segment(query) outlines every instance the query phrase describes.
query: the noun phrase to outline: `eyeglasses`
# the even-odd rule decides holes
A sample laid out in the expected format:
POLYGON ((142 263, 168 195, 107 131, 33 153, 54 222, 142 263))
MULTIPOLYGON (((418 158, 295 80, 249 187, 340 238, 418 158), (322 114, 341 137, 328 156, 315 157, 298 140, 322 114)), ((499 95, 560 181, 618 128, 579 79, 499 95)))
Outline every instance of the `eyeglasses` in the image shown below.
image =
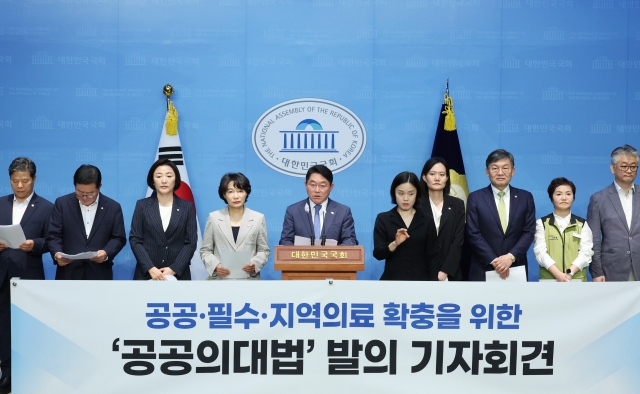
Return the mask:
POLYGON ((627 166, 629 165, 618 165, 618 167, 621 171, 625 172, 629 170, 629 171, 633 172, 637 171, 638 167, 637 165, 627 166))
POLYGON ((513 167, 509 166, 507 167, 490 167, 489 171, 494 174, 496 174, 500 172, 501 170, 503 173, 507 173, 510 172, 513 167))
POLYGON ((81 198, 87 198, 91 199, 91 198, 95 197, 95 192, 91 193, 87 193, 79 192, 76 190, 75 192, 76 196, 80 197, 81 198))
POLYGON ((321 184, 311 183, 307 183, 307 186, 311 189, 315 189, 319 188, 322 191, 326 190, 329 186, 329 185, 323 183, 321 184))

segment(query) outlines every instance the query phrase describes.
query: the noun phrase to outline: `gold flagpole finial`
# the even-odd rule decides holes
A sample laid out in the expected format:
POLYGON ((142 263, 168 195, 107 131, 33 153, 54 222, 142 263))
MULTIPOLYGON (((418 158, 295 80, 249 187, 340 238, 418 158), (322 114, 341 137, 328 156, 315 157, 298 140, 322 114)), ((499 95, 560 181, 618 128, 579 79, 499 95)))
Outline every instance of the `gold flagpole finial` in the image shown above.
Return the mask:
POLYGON ((166 84, 163 88, 163 93, 165 94, 167 101, 167 115, 165 124, 166 128, 166 133, 169 135, 177 135, 178 118, 178 114, 170 99, 171 96, 174 92, 173 88, 170 84, 166 84))

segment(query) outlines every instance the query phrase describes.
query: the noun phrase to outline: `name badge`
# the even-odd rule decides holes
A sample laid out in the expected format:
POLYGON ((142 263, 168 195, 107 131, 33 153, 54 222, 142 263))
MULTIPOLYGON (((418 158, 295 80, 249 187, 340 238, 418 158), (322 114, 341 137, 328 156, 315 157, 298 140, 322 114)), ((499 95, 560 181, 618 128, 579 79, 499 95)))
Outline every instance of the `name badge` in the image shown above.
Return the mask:
POLYGON ((575 233, 574 231, 573 235, 574 237, 582 239, 580 238, 582 238, 581 234, 575 233))

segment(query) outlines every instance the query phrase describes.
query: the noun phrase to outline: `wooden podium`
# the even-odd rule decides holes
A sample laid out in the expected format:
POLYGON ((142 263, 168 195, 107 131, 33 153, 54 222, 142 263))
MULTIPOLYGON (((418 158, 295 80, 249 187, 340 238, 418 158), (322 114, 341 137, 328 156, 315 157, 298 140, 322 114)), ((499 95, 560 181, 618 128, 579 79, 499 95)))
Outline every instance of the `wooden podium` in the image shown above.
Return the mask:
POLYGON ((282 271, 282 280, 323 280, 329 278, 340 280, 355 280, 357 271, 364 271, 364 246, 286 246, 275 246, 274 263, 274 269, 282 271))

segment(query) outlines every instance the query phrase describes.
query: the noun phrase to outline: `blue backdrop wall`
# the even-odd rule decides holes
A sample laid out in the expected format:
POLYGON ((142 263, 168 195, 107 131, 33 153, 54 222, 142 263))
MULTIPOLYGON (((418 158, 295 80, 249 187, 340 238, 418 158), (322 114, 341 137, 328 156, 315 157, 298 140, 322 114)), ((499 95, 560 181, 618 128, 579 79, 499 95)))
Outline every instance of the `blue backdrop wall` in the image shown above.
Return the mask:
MULTIPOLYGON (((266 214, 270 244, 277 244, 286 206, 305 197, 302 179, 284 175, 266 166, 252 149, 251 134, 255 121, 272 106, 290 99, 310 97, 332 100, 350 109, 363 121, 368 136, 365 152, 355 164, 336 175, 332 198, 352 207, 359 240, 371 252, 372 232, 376 214, 391 208, 388 188, 393 177, 404 169, 419 172, 430 153, 447 77, 450 81, 470 191, 488 185, 483 163, 489 151, 501 147, 515 153, 517 171, 512 183, 535 194, 538 218, 552 211, 545 189, 552 178, 565 175, 578 185, 574 213, 585 216, 589 195, 613 181, 608 167, 610 150, 625 143, 640 146, 640 1, 620 0, 376 0, 215 0, 0 0, 0 168, 6 168, 15 156, 30 156, 38 166, 37 192, 51 201, 73 190, 72 174, 81 163, 95 163, 103 172, 103 192, 121 203, 128 226, 137 199, 145 197, 145 176, 154 159, 166 108, 162 88, 168 82, 175 88, 174 102, 180 114, 179 130, 202 229, 209 213, 225 205, 217 196, 218 179, 227 171, 242 171, 254 186, 248 206, 266 214)), ((115 278, 131 279, 135 261, 128 245, 116 259, 115 278)), ((378 279, 384 267, 369 254, 360 279, 378 279)), ((266 279, 279 279, 270 260, 262 275, 266 279)), ((0 184, 2 195, 11 193, 8 179, 0 184)), ((49 278, 55 267, 47 263, 49 278)))

